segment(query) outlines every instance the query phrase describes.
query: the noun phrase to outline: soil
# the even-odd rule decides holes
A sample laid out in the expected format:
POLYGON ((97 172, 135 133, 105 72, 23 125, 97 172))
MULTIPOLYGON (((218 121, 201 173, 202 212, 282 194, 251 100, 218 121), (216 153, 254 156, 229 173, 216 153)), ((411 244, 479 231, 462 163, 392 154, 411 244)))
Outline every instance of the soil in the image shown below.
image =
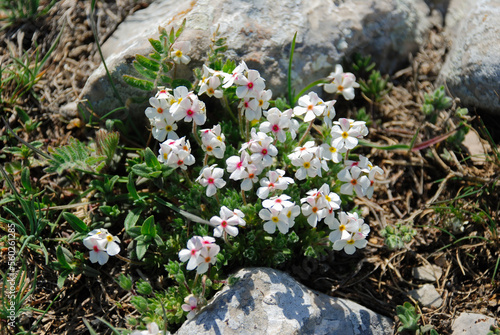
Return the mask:
MULTIPOLYGON (((484 161, 471 160, 466 147, 444 140, 419 150, 384 150, 365 148, 362 153, 368 156, 373 163, 383 168, 388 179, 378 182, 373 198, 355 200, 371 227, 369 245, 364 251, 351 256, 334 253, 319 259, 303 258, 297 261, 290 271, 292 275, 312 288, 331 295, 350 299, 394 319, 396 306, 412 300, 406 293, 424 284, 412 275, 413 267, 436 263, 444 272, 434 284, 444 302, 437 308, 418 307, 422 324, 432 324, 440 334, 451 333, 451 321, 462 312, 472 312, 492 316, 500 315, 500 300, 498 267, 499 253, 499 230, 496 224, 499 219, 498 183, 499 161, 493 155, 500 127, 493 117, 472 109, 464 119, 457 118, 456 111, 462 107, 456 98, 451 107, 441 113, 435 124, 429 122, 420 110, 426 94, 437 89, 436 80, 446 54, 448 44, 440 27, 435 27, 419 52, 409 58, 408 66, 389 77, 394 87, 381 101, 374 103, 371 114, 376 122, 371 123, 368 141, 383 146, 411 142, 417 132, 416 144, 456 130, 463 121, 479 136, 487 157, 484 161), (389 250, 380 233, 385 227, 412 224, 417 233, 402 249, 389 250), (484 123, 492 134, 493 142, 486 136, 484 123), (462 223, 454 229, 449 225, 454 222, 462 223)), ((61 107, 77 101, 87 78, 100 63, 96 42, 89 20, 91 1, 59 1, 46 15, 34 21, 18 22, 0 32, 0 59, 2 64, 12 63, 11 54, 19 58, 23 51, 34 52, 37 45, 41 55, 45 54, 61 34, 57 46, 43 69, 43 74, 31 93, 20 97, 15 104, 2 103, 0 114, 19 137, 28 142, 38 140, 43 143, 43 150, 65 144, 70 136, 84 140, 92 134, 82 126, 78 117, 69 117, 60 112, 61 107), (28 134, 22 130, 14 105, 23 108, 33 120, 41 122, 36 130, 28 134)), ((100 317, 118 327, 127 327, 125 321, 135 310, 129 303, 130 296, 117 286, 114 279, 118 274, 130 271, 142 276, 128 264, 112 258, 100 277, 70 276, 61 290, 57 286, 58 273, 46 265, 43 254, 26 249, 27 277, 37 285, 29 301, 30 308, 18 321, 25 327, 39 321, 36 334, 87 334, 86 319, 101 334, 109 334, 110 330, 95 318, 100 317)), ((148 5, 149 1, 118 0, 114 1, 97 1, 96 17, 98 42, 103 43, 126 16, 148 5)), ((42 168, 34 168, 32 175, 39 185, 53 190, 58 203, 62 206, 71 195, 57 175, 45 175, 42 168)), ((52 236, 67 236, 71 230, 65 223, 52 228, 52 236)), ((7 127, 2 121, 0 132, 3 146, 12 145, 12 139, 6 139, 7 127)), ((367 103, 361 99, 347 106, 349 116, 354 117, 356 108, 367 103)), ((0 157, 2 165, 15 158, 12 154, 5 154, 0 157)), ((2 99, 13 92, 13 87, 3 87, 2 99)), ((53 244, 49 252, 50 262, 56 258, 53 244)), ((165 278, 158 276, 155 285, 160 288, 165 278)), ((7 267, 2 253, 2 272, 7 267)))

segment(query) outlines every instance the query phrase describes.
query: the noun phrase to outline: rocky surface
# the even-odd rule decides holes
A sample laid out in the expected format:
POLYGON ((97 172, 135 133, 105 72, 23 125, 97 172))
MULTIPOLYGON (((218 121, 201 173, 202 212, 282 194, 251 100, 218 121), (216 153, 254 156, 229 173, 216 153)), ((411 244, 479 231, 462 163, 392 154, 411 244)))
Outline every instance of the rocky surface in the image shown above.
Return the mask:
MULTIPOLYGON (((137 95, 137 91, 127 86, 121 79, 122 75, 133 73, 132 60, 136 54, 147 54, 150 49, 148 37, 158 37, 158 26, 168 27, 180 25, 183 19, 187 20, 186 28, 180 39, 192 41, 190 67, 200 66, 206 56, 213 30, 218 26, 221 36, 227 37, 228 56, 238 61, 245 60, 250 67, 259 70, 267 82, 267 87, 273 90, 274 96, 286 94, 288 60, 291 43, 295 32, 297 32, 293 79, 295 86, 299 89, 311 82, 328 75, 343 58, 357 52, 371 55, 381 71, 388 73, 396 70, 408 60, 408 54, 417 50, 431 26, 428 16, 430 10, 423 0, 346 0, 342 1, 316 0, 307 2, 282 0, 272 1, 261 0, 249 2, 241 0, 215 0, 183 1, 166 0, 157 2, 129 17, 108 40, 103 46, 106 62, 116 83, 119 92, 126 98, 137 95)), ((113 95, 103 65, 89 78, 82 95, 91 103, 95 112, 101 115, 121 105, 113 95)), ((191 76, 190 68, 178 71, 184 76, 191 76)))
POLYGON ((241 279, 231 287, 227 286, 215 295, 211 302, 191 320, 186 322, 178 331, 176 335, 191 334, 247 334, 251 335, 262 334, 393 334, 393 321, 387 317, 379 315, 356 303, 344 299, 332 297, 310 290, 285 273, 267 268, 254 268, 239 270, 235 276, 241 279))
POLYGON ((467 12, 456 24, 456 33, 451 42, 452 44, 445 63, 441 71, 439 81, 445 83, 451 94, 456 97, 460 98, 461 102, 467 106, 474 107, 496 114, 500 114, 500 91, 498 83, 500 82, 500 60, 498 56, 500 52, 500 3, 496 0, 483 0, 475 2, 470 8, 465 2, 460 8, 467 12))
POLYGON ((454 321, 452 325, 452 335, 468 335, 487 334, 490 329, 490 326, 498 325, 494 318, 486 316, 481 314, 471 313, 461 313, 454 321))
POLYGON ((443 300, 440 295, 432 284, 426 284, 418 289, 412 290, 407 293, 416 300, 420 302, 423 306, 428 307, 436 308, 440 307, 443 302, 443 300))

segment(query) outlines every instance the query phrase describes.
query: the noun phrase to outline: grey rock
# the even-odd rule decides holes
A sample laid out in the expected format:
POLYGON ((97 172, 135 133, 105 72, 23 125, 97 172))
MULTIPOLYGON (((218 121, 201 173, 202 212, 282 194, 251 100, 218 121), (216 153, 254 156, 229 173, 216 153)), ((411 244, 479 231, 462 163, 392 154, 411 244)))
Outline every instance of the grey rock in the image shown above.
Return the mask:
POLYGON ((438 266, 430 264, 425 264, 427 265, 417 267, 412 269, 413 273, 413 277, 416 279, 424 281, 433 282, 437 281, 441 276, 442 274, 442 269, 438 266))
POLYGON ((481 314, 471 313, 462 313, 452 322, 452 335, 468 335, 487 334, 491 326, 496 324, 495 319, 481 314))
POLYGON ((418 301, 424 306, 427 307, 438 308, 444 302, 440 295, 432 284, 425 284, 420 288, 415 290, 411 290, 408 294, 418 301))
MULTIPOLYGON (((227 55, 236 61, 243 60, 253 69, 259 70, 275 97, 286 94, 288 61, 291 42, 297 31, 296 49, 294 60, 293 84, 297 91, 314 80, 327 76, 343 58, 357 52, 371 55, 383 72, 391 72, 397 69, 402 62, 406 62, 410 52, 416 51, 430 28, 428 17, 429 9, 423 0, 345 0, 341 1, 321 0, 302 1, 278 0, 274 1, 260 0, 251 1, 237 0, 208 0, 190 1, 165 0, 155 2, 145 9, 137 12, 125 20, 115 33, 103 46, 106 62, 119 91, 125 99, 137 95, 138 91, 127 86, 121 79, 122 75, 133 73, 132 62, 135 54, 147 54, 151 49, 147 39, 158 37, 158 25, 165 27, 178 26, 184 18, 188 22, 180 40, 191 40, 192 48, 190 54, 192 61, 189 66, 178 70, 177 75, 191 77, 191 69, 202 64, 207 52, 213 31, 218 25, 221 35, 227 38, 228 50, 227 55)), ((83 98, 88 99, 96 113, 101 114, 116 108, 119 104, 110 89, 103 65, 91 75, 83 90, 83 98)))
POLYGON ((377 314, 356 303, 343 299, 332 297, 310 290, 285 273, 270 268, 255 268, 239 270, 235 276, 241 279, 232 287, 226 286, 191 320, 183 324, 176 334, 236 334, 240 335, 273 334, 341 334, 345 335, 356 334, 392 334, 393 323, 391 319, 377 314))
POLYGON ((466 17, 468 13, 473 7, 477 0, 449 0, 446 12, 445 19, 445 30, 446 34, 450 37, 454 37, 457 33, 457 25, 466 17))
POLYGON ((438 83, 445 83, 452 95, 459 98, 466 107, 475 107, 496 114, 500 114, 500 92, 498 83, 500 82, 500 44, 500 2, 496 0, 479 0, 467 13, 460 23, 455 37, 452 42, 452 46, 438 78, 438 83))

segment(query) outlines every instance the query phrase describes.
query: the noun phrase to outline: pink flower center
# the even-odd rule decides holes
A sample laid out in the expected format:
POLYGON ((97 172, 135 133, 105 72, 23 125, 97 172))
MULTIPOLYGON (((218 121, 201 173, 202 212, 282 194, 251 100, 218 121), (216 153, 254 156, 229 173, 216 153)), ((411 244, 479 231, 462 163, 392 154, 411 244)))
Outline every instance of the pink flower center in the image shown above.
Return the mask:
POLYGON ((227 222, 228 221, 224 220, 221 222, 221 226, 224 228, 228 227, 227 226, 227 222))
POLYGON ((274 132, 278 132, 280 129, 278 125, 274 125, 272 128, 272 129, 274 132))
POLYGON ((213 184, 214 182, 214 178, 210 177, 209 179, 208 177, 208 182, 209 184, 213 184))
POLYGON ((267 149, 263 148, 265 149, 262 149, 261 153, 264 155, 267 155, 268 152, 267 149))
POLYGON ((177 165, 179 165, 179 166, 183 164, 183 160, 178 160, 177 165))
POLYGON ((252 82, 249 82, 247 85, 248 89, 252 89, 254 85, 252 82))
POLYGON ((186 111, 188 112, 186 112, 188 116, 192 116, 194 113, 194 111, 190 109, 188 110, 186 111))
POLYGON ((163 112, 163 109, 161 108, 157 108, 157 112, 160 114, 164 113, 163 112))
POLYGON ((94 244, 93 249, 95 252, 99 252, 99 249, 97 245, 95 245, 94 244))
POLYGON ((192 256, 196 255, 196 250, 194 249, 191 250, 191 255, 194 255, 192 256))

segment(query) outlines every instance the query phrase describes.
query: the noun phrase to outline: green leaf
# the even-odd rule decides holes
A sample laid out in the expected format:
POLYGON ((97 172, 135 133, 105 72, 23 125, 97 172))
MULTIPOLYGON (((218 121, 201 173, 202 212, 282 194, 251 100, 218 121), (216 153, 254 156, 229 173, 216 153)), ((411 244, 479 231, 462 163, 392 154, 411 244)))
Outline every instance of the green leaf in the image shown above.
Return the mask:
POLYGON ((33 190, 31 185, 30 176, 30 171, 28 167, 24 167, 26 168, 23 168, 21 176, 21 182, 23 187, 26 191, 30 192, 33 190))
POLYGON ((137 62, 134 62, 133 65, 137 72, 140 74, 144 77, 151 80, 156 80, 157 74, 157 72, 150 70, 144 67, 144 66, 137 62))
POLYGON ((87 162, 91 156, 90 153, 90 149, 81 142, 74 138, 70 138, 68 145, 63 146, 53 149, 52 159, 47 162, 51 165, 44 170, 49 173, 57 172, 58 174, 62 174, 65 170, 78 169, 84 169, 88 168, 90 164, 96 162, 91 160, 87 162))
POLYGON ((150 38, 149 41, 151 45, 157 53, 161 54, 162 52, 163 54, 163 50, 161 42, 152 38, 150 38))
POLYGON ((149 147, 144 150, 144 157, 146 165, 151 168, 157 170, 161 170, 161 163, 159 162, 157 157, 149 147))
POLYGON ((134 200, 142 202, 143 198, 139 196, 138 192, 137 191, 132 173, 130 173, 128 179, 127 186, 127 190, 134 200))
POLYGON ((61 246, 58 246, 56 250, 57 259, 61 266, 66 269, 72 269, 71 265, 69 264, 66 258, 66 256, 61 246))
POLYGON ((146 91, 150 91, 154 90, 155 87, 153 82, 147 80, 141 79, 127 75, 123 75, 123 80, 129 85, 136 88, 146 91))
POLYGON ((139 54, 138 54, 134 57, 136 57, 136 61, 146 69, 147 69, 155 73, 159 71, 160 67, 159 63, 146 57, 139 54))
POLYGON ((127 216, 124 221, 124 227, 127 232, 132 228, 134 227, 140 217, 141 214, 143 210, 143 208, 133 208, 127 215, 127 216))
POLYGON ((57 283, 58 287, 61 288, 64 286, 64 283, 67 278, 73 271, 69 269, 67 270, 62 271, 58 278, 57 283))
POLYGON ((144 235, 149 236, 154 238, 156 235, 156 228, 154 220, 154 216, 149 216, 144 222, 141 229, 141 234, 144 235))
POLYGON ((138 260, 142 260, 142 259, 146 253, 147 250, 151 242, 152 241, 146 237, 148 236, 141 235, 136 238, 136 252, 138 260))
POLYGON ((185 79, 174 79, 172 82, 172 88, 174 88, 174 89, 180 86, 185 86, 188 90, 192 88, 191 87, 192 85, 190 81, 185 79))
POLYGON ((162 171, 152 171, 154 170, 150 168, 144 163, 140 163, 142 164, 137 164, 132 167, 132 172, 141 177, 152 179, 159 177, 161 175, 162 171))
POLYGON ((65 212, 64 211, 63 216, 65 219, 71 226, 74 230, 80 233, 88 233, 90 230, 88 226, 80 219, 73 214, 71 213, 65 212))

